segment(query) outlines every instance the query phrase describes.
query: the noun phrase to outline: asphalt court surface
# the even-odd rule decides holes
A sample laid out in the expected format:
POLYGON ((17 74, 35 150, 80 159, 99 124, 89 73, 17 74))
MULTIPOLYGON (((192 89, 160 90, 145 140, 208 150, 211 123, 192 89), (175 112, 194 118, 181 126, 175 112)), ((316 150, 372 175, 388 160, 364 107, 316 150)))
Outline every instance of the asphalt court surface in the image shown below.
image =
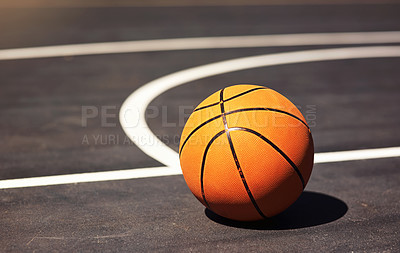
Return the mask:
MULTIPOLYGON (((400 248, 397 229, 400 224, 399 201, 400 187, 399 158, 380 159, 316 164, 305 192, 297 202, 284 213, 266 222, 252 223, 239 223, 220 218, 208 211, 192 196, 181 175, 165 177, 0 190, 0 251, 275 251, 336 251, 397 252, 400 248)), ((141 86, 155 79, 183 69, 234 58, 282 52, 342 47, 357 47, 361 45, 312 46, 193 50, 46 58, 0 61, 0 118, 0 135, 3 143, 0 147, 0 180, 7 179, 162 166, 126 139, 117 117, 118 111, 126 97, 141 86), (89 119, 86 126, 82 126, 82 106, 109 107, 109 113, 117 115, 108 121, 116 126, 103 127, 100 118, 89 119), (88 143, 82 141, 87 135, 88 143), (97 142, 93 136, 100 136, 97 142)), ((272 6, 104 8, 0 8, 1 49, 68 44, 190 37, 273 34, 388 31, 400 31, 399 4, 382 4, 378 5, 308 5, 272 6)), ((399 58, 371 58, 292 64, 245 70, 202 79, 171 89, 159 96, 150 104, 147 121, 152 131, 176 151, 178 147, 177 139, 183 127, 179 122, 186 118, 179 113, 179 106, 193 108, 208 95, 228 85, 246 83, 265 85, 282 93, 297 105, 309 121, 317 153, 398 146, 400 142, 398 113, 400 109, 399 58), (154 117, 154 110, 167 112, 154 117)))

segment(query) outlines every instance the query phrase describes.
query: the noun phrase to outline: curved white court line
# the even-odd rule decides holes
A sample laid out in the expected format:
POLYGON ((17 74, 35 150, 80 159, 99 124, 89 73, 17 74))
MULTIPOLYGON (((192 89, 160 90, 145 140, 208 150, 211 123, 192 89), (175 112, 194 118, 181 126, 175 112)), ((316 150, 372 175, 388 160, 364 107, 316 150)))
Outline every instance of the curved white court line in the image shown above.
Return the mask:
MULTIPOLYGON (((149 128, 145 120, 145 110, 152 100, 167 90, 186 83, 203 78, 230 72, 255 68, 287 64, 334 60, 393 57, 400 57, 400 46, 387 46, 383 47, 369 47, 326 49, 299 51, 295 52, 271 54, 241 58, 213 63, 184 70, 162 77, 146 84, 138 89, 127 98, 123 104, 120 111, 120 122, 127 136, 145 153, 156 160, 169 167, 179 167, 179 161, 177 153, 158 139, 149 128)), ((358 158, 355 153, 352 160, 363 159, 365 158, 358 158)), ((319 154, 316 154, 316 161, 319 161, 319 154)), ((325 155, 325 159, 329 155, 325 155)))
MULTIPOLYGON (((391 46, 393 47, 368 47, 313 50, 248 57, 209 64, 181 71, 175 73, 153 81, 140 88, 128 97, 120 111, 120 115, 124 120, 124 130, 130 133, 129 137, 135 141, 139 148, 144 148, 146 154, 169 166, 167 167, 143 168, 136 169, 63 175, 16 179, 0 180, 0 189, 18 188, 88 182, 93 182, 153 177, 173 175, 181 174, 176 153, 160 141, 157 138, 150 130, 144 120, 144 113, 148 104, 156 97, 170 88, 198 79, 214 75, 252 68, 294 63, 318 61, 346 59, 374 58, 379 57, 396 57, 400 56, 400 47, 391 46), (157 145, 152 152, 148 145, 142 146, 143 136, 157 145), (136 129, 143 127, 141 134, 150 134, 141 136, 134 133, 131 123, 137 121, 136 129), (132 102, 137 99, 136 104, 132 107, 132 102), (168 154, 171 155, 171 160, 166 158, 168 154), (160 154, 163 158, 157 159, 160 154), (147 92, 151 92, 150 96, 147 92)), ((322 163, 391 157, 396 157, 400 156, 400 147, 393 147, 389 148, 369 149, 362 150, 346 151, 320 153, 315 155, 315 163, 322 163)))
POLYGON ((208 37, 194 38, 182 38, 151 40, 116 42, 93 43, 37 47, 10 49, 4 49, 0 50, 0 60, 30 59, 35 58, 92 55, 140 52, 182 50, 205 49, 240 48, 286 46, 326 45, 361 44, 396 43, 400 42, 400 31, 386 31, 384 32, 364 32, 342 33, 319 33, 297 34, 267 35, 241 36, 208 37))

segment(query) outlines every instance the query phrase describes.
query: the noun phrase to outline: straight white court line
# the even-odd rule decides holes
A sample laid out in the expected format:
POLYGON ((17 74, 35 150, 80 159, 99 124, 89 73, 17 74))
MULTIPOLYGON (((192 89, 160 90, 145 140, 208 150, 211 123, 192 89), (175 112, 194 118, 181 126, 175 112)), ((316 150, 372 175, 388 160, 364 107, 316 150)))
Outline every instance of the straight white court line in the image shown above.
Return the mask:
POLYGON ((95 43, 49 46, 0 50, 0 60, 8 60, 53 57, 107 54, 141 52, 204 49, 241 48, 284 46, 328 45, 359 44, 396 43, 400 42, 400 31, 387 31, 385 32, 365 32, 343 33, 320 33, 298 34, 268 35, 242 36, 209 37, 193 38, 183 38, 152 40, 95 43))
POLYGON ((384 158, 396 157, 400 156, 400 147, 391 147, 387 148, 368 149, 358 150, 346 151, 328 152, 315 154, 314 159, 314 163, 326 163, 346 161, 359 160, 369 159, 384 158))
MULTIPOLYGON (((149 168, 131 169, 114 171, 98 172, 84 173, 65 175, 48 176, 28 178, 3 180, 0 181, 0 189, 4 189, 21 188, 67 184, 78 183, 97 182, 117 180, 123 180, 145 178, 167 176, 177 175, 182 174, 180 167, 173 168, 167 167, 155 167, 153 168, 149 168)), ((400 147, 394 147, 392 148, 384 148, 333 152, 321 153, 315 154, 315 163, 328 163, 342 161, 346 161, 381 158, 396 157, 400 156, 400 147)))
POLYGON ((153 177, 175 175, 180 174, 181 172, 180 168, 156 167, 151 168, 144 168, 121 170, 100 172, 80 173, 75 174, 63 175, 48 176, 27 178, 18 179, 0 180, 0 189, 18 188, 53 185, 57 185, 74 183, 91 182, 96 182, 118 180, 153 177))

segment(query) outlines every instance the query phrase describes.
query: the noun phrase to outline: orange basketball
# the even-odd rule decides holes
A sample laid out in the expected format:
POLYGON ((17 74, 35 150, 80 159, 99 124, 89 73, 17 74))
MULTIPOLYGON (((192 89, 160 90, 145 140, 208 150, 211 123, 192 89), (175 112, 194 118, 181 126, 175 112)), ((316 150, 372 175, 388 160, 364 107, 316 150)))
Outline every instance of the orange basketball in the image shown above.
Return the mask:
POLYGON ((277 92, 262 86, 250 85, 234 85, 216 92, 204 100, 193 112, 186 123, 181 138, 179 152, 182 171, 187 184, 192 192, 202 204, 220 216, 241 221, 250 221, 262 219, 273 216, 285 210, 300 196, 309 179, 312 170, 314 153, 311 132, 301 112, 286 98, 277 92))

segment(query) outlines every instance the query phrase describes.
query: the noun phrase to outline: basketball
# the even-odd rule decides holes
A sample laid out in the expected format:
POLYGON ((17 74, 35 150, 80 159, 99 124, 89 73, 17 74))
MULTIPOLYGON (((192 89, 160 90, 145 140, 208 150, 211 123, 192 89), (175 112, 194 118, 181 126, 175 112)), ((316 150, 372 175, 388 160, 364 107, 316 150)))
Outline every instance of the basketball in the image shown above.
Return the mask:
POLYGON ((314 152, 312 136, 309 128, 303 116, 296 106, 281 94, 264 86, 252 85, 234 85, 218 91, 208 97, 196 107, 185 124, 181 137, 179 149, 180 162, 184 178, 189 188, 194 195, 206 208, 223 217, 240 221, 252 221, 264 219, 277 215, 289 207, 302 193, 310 177, 313 165, 314 152))

